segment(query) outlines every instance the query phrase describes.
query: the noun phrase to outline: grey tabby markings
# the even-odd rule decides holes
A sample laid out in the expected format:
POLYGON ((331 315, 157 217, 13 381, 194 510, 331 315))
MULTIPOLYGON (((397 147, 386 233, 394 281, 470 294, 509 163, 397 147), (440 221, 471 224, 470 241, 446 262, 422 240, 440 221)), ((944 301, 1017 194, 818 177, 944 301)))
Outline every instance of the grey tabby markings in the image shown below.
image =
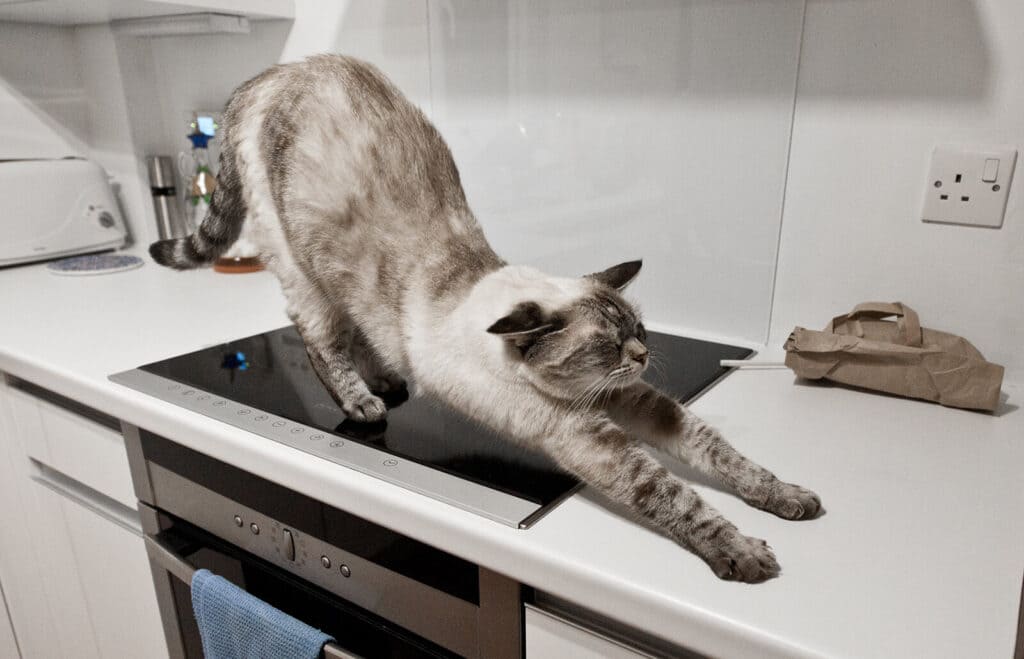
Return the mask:
POLYGON ((713 429, 682 406, 639 380, 650 359, 638 312, 620 293, 640 272, 638 260, 583 277, 553 277, 527 267, 508 265, 492 250, 467 203, 452 155, 436 129, 375 67, 351 58, 323 55, 299 63, 273 67, 238 88, 227 105, 219 184, 209 213, 197 233, 185 239, 154 243, 150 251, 156 261, 174 268, 193 268, 210 263, 244 232, 281 283, 289 314, 301 333, 314 369, 340 406, 355 420, 374 421, 386 415, 385 405, 376 394, 405 386, 403 377, 513 441, 544 452, 606 496, 625 505, 704 559, 719 577, 756 583, 777 574, 780 566, 763 540, 747 537, 643 449, 643 442, 723 480, 750 504, 791 520, 813 517, 822 509, 818 497, 807 489, 785 483, 741 455, 713 429))
MULTIPOLYGON (((207 215, 195 233, 183 239, 160 241, 151 245, 149 250, 151 255, 158 263, 177 269, 187 269, 211 264, 238 239, 247 210, 246 202, 242 193, 243 185, 234 153, 235 142, 232 138, 231 127, 236 119, 236 108, 228 107, 222 119, 221 138, 222 148, 219 160, 218 184, 214 191, 207 215)), ((250 81, 236 90, 235 95, 242 96, 256 81, 250 81)))

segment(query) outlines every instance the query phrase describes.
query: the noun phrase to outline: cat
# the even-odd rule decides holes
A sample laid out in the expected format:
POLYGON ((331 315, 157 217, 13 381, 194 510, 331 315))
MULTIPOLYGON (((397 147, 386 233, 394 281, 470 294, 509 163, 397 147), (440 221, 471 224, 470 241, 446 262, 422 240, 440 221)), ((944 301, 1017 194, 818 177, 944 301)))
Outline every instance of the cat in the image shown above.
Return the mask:
POLYGON ((506 264, 492 249, 468 205, 454 160, 443 138, 428 120, 376 67, 348 56, 318 55, 303 62, 274 66, 236 88, 223 114, 220 171, 208 214, 192 236, 153 243, 149 252, 159 264, 184 270, 210 264, 238 238, 243 226, 283 288, 288 313, 302 337, 314 369, 343 411, 354 421, 376 422, 387 413, 379 394, 404 389, 406 377, 456 409, 515 441, 551 456, 555 462, 700 556, 720 578, 756 583, 778 575, 780 567, 765 541, 746 536, 642 448, 643 442, 723 480, 750 504, 790 520, 815 517, 822 507, 816 493, 780 480, 733 449, 714 428, 639 378, 650 360, 640 315, 621 293, 638 274, 642 263, 634 260, 582 277, 553 277, 529 267, 506 264))

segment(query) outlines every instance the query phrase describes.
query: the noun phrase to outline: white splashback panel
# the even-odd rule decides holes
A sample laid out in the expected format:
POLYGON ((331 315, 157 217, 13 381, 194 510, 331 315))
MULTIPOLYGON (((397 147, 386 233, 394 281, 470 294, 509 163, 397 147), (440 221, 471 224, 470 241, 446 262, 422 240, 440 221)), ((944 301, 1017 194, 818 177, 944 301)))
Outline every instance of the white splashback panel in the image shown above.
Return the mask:
POLYGON ((716 2, 487 2, 449 0, 428 3, 432 116, 454 152, 470 202, 496 249, 509 261, 532 264, 556 274, 582 274, 642 256, 646 268, 630 292, 650 320, 673 327, 763 343, 767 334, 800 40, 802 2, 795 0, 716 2))
POLYGON ((1024 39, 1024 4, 1018 0, 937 3, 926 0, 906 0, 899 2, 808 2, 783 233, 771 334, 772 348, 780 348, 795 325, 820 328, 828 319, 866 300, 901 300, 916 309, 924 325, 966 336, 990 360, 1006 366, 1006 381, 1024 382, 1024 354, 1021 336, 1024 325, 1024 174, 1019 157, 1002 229, 922 223, 919 212, 932 149, 939 144, 1024 146, 1024 39))
MULTIPOLYGON (((54 106, 65 133, 81 138, 132 192, 126 212, 141 243, 154 237, 141 158, 148 153, 174 153, 185 147, 180 122, 186 110, 222 108, 233 86, 275 60, 287 61, 327 50, 361 56, 377 64, 433 118, 452 147, 470 201, 497 250, 510 261, 533 264, 557 274, 581 274, 641 256, 646 268, 631 291, 651 321, 663 328, 762 342, 767 335, 800 41, 803 0, 649 0, 643 3, 503 0, 296 0, 296 23, 260 23, 246 36, 204 35, 144 40, 117 34, 104 25, 63 29, 75 56, 61 58, 83 68, 72 77, 90 101, 87 113, 54 106)), ((18 80, 5 59, 3 83, 18 80)), ((37 89, 13 89, 32 98, 37 89)))
POLYGON ((71 30, 39 25, 20 25, 0 22, 0 161, 7 160, 46 158, 57 159, 69 156, 86 156, 88 151, 87 141, 89 129, 87 111, 88 101, 78 68, 74 65, 76 54, 74 34, 71 30))

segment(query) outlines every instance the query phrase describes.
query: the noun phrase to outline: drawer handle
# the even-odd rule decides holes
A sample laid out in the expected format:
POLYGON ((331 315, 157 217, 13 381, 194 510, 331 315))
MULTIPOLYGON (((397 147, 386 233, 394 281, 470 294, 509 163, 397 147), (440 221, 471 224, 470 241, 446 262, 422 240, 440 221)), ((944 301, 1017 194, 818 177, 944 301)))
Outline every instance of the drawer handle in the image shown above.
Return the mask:
POLYGON ((10 385, 12 389, 17 390, 32 398, 44 401, 49 404, 112 430, 117 433, 121 433, 120 422, 115 418, 107 414, 27 381, 14 378, 10 378, 10 385))
POLYGON ((77 504, 132 533, 142 538, 143 534, 138 512, 133 510, 72 478, 34 459, 30 459, 33 469, 32 480, 56 493, 64 498, 77 504))

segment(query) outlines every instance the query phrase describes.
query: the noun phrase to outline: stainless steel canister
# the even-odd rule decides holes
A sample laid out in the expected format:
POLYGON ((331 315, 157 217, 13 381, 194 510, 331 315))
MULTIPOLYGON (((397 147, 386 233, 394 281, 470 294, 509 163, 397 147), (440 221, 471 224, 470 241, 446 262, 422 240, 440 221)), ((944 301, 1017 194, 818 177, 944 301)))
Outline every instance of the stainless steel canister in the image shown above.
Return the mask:
POLYGON ((173 159, 169 156, 148 156, 146 161, 153 199, 159 238, 163 239, 184 237, 189 233, 176 191, 173 159))

